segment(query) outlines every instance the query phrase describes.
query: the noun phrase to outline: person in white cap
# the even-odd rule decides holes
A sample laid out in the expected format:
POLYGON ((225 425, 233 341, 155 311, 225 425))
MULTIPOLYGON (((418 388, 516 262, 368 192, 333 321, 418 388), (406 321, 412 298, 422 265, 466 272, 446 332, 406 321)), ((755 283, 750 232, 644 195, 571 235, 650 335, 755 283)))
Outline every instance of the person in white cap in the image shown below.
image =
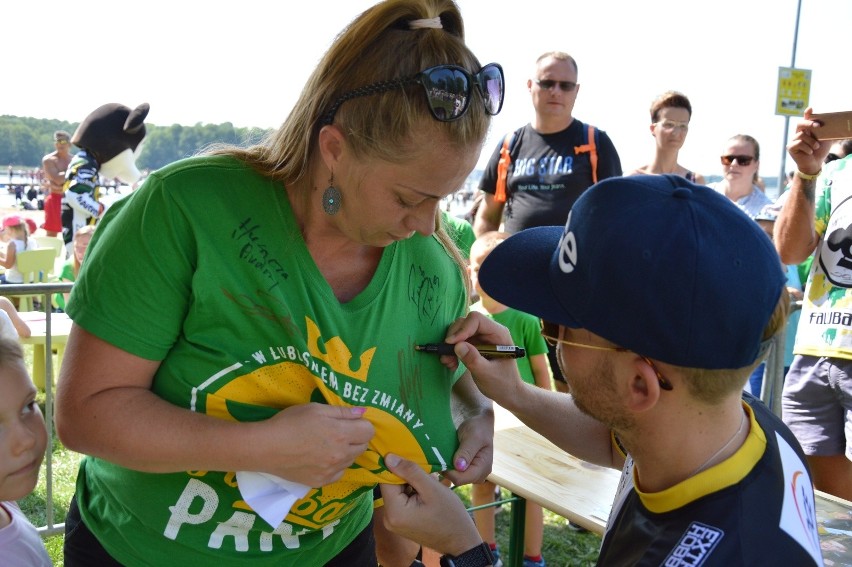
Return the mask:
MULTIPOLYGON (((521 382, 512 362, 483 359, 471 344, 500 344, 510 338, 506 330, 476 312, 450 326, 445 341, 455 345, 455 356, 444 357, 447 365, 465 364, 484 393, 564 450, 595 464, 622 469, 623 473, 600 551, 598 565, 823 565, 814 509, 814 493, 804 455, 796 439, 778 417, 742 388, 771 338, 784 322, 789 305, 778 255, 760 227, 725 196, 675 175, 641 175, 604 180, 590 189, 575 203, 565 227, 543 227, 521 231, 495 248, 480 268, 479 283, 495 300, 557 324, 543 333, 555 339, 571 395, 552 392, 521 382)), ((469 546, 468 518, 434 482, 395 455, 385 455, 385 462, 414 488, 382 486, 387 520, 396 530, 443 547, 463 538, 469 546)))

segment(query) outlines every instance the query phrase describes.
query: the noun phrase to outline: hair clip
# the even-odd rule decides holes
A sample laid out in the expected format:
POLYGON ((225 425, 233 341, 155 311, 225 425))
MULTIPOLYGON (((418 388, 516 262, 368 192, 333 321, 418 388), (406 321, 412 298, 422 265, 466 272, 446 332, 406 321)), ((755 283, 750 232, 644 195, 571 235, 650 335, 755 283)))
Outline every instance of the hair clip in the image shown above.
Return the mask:
POLYGON ((440 15, 433 18, 412 20, 408 22, 409 28, 410 30, 426 28, 442 29, 443 27, 441 22, 440 15))

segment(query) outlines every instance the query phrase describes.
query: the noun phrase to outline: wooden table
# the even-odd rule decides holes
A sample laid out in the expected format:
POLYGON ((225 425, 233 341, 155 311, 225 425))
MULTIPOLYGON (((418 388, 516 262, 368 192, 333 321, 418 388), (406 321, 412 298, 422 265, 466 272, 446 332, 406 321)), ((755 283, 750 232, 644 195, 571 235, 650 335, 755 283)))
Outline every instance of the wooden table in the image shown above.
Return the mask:
MULTIPOLYGON (((32 379, 37 388, 44 391, 46 382, 46 368, 47 356, 53 353, 47 351, 46 314, 38 311, 20 312, 21 318, 25 320, 31 330, 31 337, 20 337, 20 343, 33 345, 33 366, 32 379)), ((58 355, 56 365, 51 372, 54 382, 59 369, 72 322, 66 313, 51 313, 51 331, 50 335, 51 351, 56 350, 58 355)))
MULTIPOLYGON (((490 481, 511 491, 516 499, 512 504, 512 522, 508 552, 505 562, 506 567, 519 567, 523 566, 524 500, 528 499, 597 534, 603 535, 620 476, 620 471, 596 466, 576 458, 560 449, 526 426, 509 412, 495 404, 495 451, 490 481)), ((816 514, 821 547, 826 560, 834 561, 833 565, 852 565, 852 503, 816 490, 816 514)))
POLYGON ((599 535, 603 534, 620 477, 620 471, 591 464, 568 454, 525 425, 507 410, 495 404, 494 460, 489 480, 509 490, 519 499, 512 504, 512 523, 509 546, 505 562, 506 567, 521 567, 523 563, 523 539, 525 519, 525 498, 599 535))

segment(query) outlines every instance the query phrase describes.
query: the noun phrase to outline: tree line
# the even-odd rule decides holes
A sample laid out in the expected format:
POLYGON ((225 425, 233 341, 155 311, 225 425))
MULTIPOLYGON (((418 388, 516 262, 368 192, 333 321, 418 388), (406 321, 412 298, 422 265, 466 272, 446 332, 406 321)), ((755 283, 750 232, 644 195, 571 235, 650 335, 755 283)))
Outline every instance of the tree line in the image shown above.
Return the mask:
MULTIPOLYGON (((211 143, 246 145, 259 141, 269 130, 254 128, 238 128, 227 122, 220 124, 209 124, 158 126, 146 123, 147 134, 140 154, 136 162, 139 169, 156 170, 176 160, 193 155, 211 143)), ((0 164, 30 169, 39 168, 43 156, 54 150, 53 134, 57 130, 64 130, 73 135, 79 123, 48 119, 2 115, 0 119, 0 164)), ((72 146, 72 155, 78 148, 72 146)))

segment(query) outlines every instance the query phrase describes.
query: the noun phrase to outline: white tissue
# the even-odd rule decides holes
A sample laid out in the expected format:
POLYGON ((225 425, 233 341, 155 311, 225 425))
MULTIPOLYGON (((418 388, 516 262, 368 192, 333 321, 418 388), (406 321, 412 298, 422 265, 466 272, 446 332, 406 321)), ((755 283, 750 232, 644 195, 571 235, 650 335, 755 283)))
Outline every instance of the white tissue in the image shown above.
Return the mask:
POLYGON ((271 474, 258 472, 238 471, 236 475, 239 490, 246 503, 264 520, 274 529, 278 527, 296 501, 304 497, 311 488, 302 484, 284 479, 271 474))

